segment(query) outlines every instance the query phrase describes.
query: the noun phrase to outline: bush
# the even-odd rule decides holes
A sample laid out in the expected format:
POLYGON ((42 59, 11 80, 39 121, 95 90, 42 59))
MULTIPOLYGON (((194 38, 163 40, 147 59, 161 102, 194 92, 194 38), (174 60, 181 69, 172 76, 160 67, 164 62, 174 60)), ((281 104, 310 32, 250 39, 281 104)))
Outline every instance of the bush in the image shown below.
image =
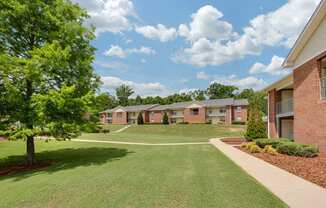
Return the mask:
POLYGON ((266 145, 263 149, 262 152, 267 153, 273 155, 274 155, 278 154, 277 150, 270 145, 266 145))
POLYGON ((169 120, 168 116, 166 112, 165 111, 162 119, 162 124, 168 125, 169 124, 169 120))
POLYGON ((101 131, 102 127, 94 123, 90 123, 92 122, 81 125, 81 131, 87 133, 99 133, 101 131))
POLYGON ((256 139, 255 141, 258 146, 262 148, 263 148, 268 145, 272 146, 273 148, 277 148, 277 146, 283 142, 291 142, 291 140, 287 139, 256 139))
POLYGON ((260 138, 265 138, 267 137, 265 124, 264 123, 262 119, 262 113, 257 109, 253 106, 254 107, 249 108, 249 119, 247 124, 247 128, 244 137, 249 141, 251 141, 260 138))
POLYGON ((233 121, 232 124, 235 125, 245 125, 246 123, 242 121, 233 121))
POLYGON ((313 157, 317 156, 319 151, 317 147, 313 145, 298 144, 293 142, 281 142, 277 147, 277 151, 282 154, 286 154, 291 156, 308 157, 313 157))
POLYGON ((255 142, 251 142, 247 143, 242 143, 240 147, 245 149, 247 150, 251 153, 258 153, 262 151, 260 147, 258 145, 257 146, 255 142))
POLYGON ((137 124, 139 125, 143 125, 144 123, 144 121, 143 116, 141 111, 138 115, 137 120, 137 124))
POLYGON ((179 124, 189 124, 189 122, 178 122, 180 123, 176 123, 179 124))

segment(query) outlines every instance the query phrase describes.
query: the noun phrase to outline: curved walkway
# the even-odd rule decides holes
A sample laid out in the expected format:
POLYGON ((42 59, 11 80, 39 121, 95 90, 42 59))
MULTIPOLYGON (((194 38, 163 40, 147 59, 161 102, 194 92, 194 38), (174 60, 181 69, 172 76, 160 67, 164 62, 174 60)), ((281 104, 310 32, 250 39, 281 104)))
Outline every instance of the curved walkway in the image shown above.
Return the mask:
POLYGON ((213 145, 249 174, 253 177, 292 208, 306 208, 310 207, 319 208, 326 208, 326 189, 312 183, 264 161, 248 154, 234 147, 223 142, 218 138, 215 139, 211 139, 210 142, 213 145))
POLYGON ((101 143, 118 144, 136 145, 149 146, 170 146, 187 145, 204 145, 211 144, 208 142, 194 142, 176 143, 154 143, 130 142, 111 141, 97 140, 91 140, 77 139, 73 139, 70 141, 80 142, 97 143, 101 143))
POLYGON ((122 128, 115 131, 112 133, 119 133, 125 130, 131 126, 132 125, 128 125, 124 127, 122 127, 122 128))

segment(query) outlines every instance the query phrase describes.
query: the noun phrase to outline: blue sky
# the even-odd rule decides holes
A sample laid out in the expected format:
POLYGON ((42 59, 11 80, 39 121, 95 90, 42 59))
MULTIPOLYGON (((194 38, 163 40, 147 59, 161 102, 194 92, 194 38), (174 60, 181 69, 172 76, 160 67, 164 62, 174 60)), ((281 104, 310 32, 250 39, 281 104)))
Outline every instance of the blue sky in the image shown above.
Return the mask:
POLYGON ((147 96, 164 96, 177 92, 185 92, 195 89, 206 89, 211 82, 236 85, 241 89, 248 88, 260 89, 283 76, 291 70, 281 70, 281 64, 289 51, 294 42, 319 2, 319 0, 253 0, 247 1, 227 0, 107 0, 74 0, 87 10, 91 17, 87 23, 96 25, 96 39, 92 42, 97 49, 94 67, 98 74, 102 77, 103 85, 102 90, 112 92, 118 85, 127 84, 133 87, 136 95, 147 96))

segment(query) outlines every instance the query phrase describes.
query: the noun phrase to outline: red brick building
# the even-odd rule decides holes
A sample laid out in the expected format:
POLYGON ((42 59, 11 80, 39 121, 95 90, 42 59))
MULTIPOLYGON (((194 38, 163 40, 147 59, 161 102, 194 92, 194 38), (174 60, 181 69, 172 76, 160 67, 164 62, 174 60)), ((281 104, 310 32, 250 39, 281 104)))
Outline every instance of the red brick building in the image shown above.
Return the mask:
POLYGON ((122 107, 118 107, 105 111, 100 114, 101 123, 124 124, 130 124, 137 123, 137 117, 139 113, 142 113, 145 123, 162 123, 163 113, 167 113, 170 123, 213 123, 211 124, 224 123, 231 124, 235 122, 240 122, 245 123, 247 120, 247 113, 248 101, 244 99, 238 100, 230 99, 220 99, 200 101, 183 102, 166 105, 143 105, 122 107))
POLYGON ((291 74, 276 82, 265 89, 268 93, 268 135, 272 138, 285 137, 294 138, 294 140, 301 143, 314 144, 318 145, 321 151, 326 152, 326 16, 326 1, 322 0, 319 6, 311 18, 304 30, 299 37, 291 51, 283 64, 284 68, 289 68, 293 69, 291 74))

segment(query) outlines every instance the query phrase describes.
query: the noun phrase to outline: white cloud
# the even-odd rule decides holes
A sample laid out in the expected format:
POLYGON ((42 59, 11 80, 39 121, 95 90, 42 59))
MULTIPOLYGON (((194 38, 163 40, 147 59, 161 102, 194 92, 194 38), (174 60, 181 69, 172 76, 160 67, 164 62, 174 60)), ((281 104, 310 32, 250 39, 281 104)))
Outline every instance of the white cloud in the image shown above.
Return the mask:
POLYGON ((177 93, 182 94, 182 93, 187 94, 193 92, 199 89, 195 88, 185 88, 178 91, 180 92, 177 93))
POLYGON ((193 21, 188 25, 182 23, 179 27, 179 35, 185 37, 189 40, 193 41, 197 40, 201 38, 205 38, 215 40, 219 40, 228 39, 236 34, 232 32, 233 28, 232 25, 225 21, 220 20, 224 15, 217 9, 209 5, 207 5, 202 7, 195 13, 191 15, 193 21))
POLYGON ((208 80, 209 79, 209 75, 205 72, 203 71, 199 71, 201 72, 197 72, 196 76, 198 80, 199 79, 204 80, 208 80))
POLYGON ((89 24, 93 24, 96 28, 96 35, 104 32, 119 33, 132 29, 132 23, 130 19, 138 16, 136 12, 132 0, 73 0, 73 2, 78 3, 81 7, 85 8, 90 16, 89 24))
POLYGON ((264 44, 269 46, 280 45, 290 48, 293 44, 307 22, 309 18, 320 1, 321 0, 287 0, 289 1, 279 8, 266 14, 259 15, 250 21, 250 25, 244 29, 246 35, 250 36, 254 40, 260 44, 264 44))
POLYGON ((260 48, 256 44, 246 37, 245 36, 240 39, 236 41, 232 42, 230 41, 225 44, 219 41, 211 41, 205 38, 201 38, 193 43, 190 48, 183 49, 172 56, 172 60, 176 63, 184 63, 193 65, 199 67, 204 67, 208 65, 214 65, 214 66, 223 64, 232 61, 236 59, 244 58, 245 55, 258 55, 260 52, 260 48))
POLYGON ((235 75, 229 75, 231 76, 221 77, 216 77, 216 79, 210 83, 215 83, 213 82, 219 83, 225 85, 231 85, 236 86, 241 90, 248 88, 252 88, 255 90, 259 90, 263 88, 267 84, 263 79, 259 79, 255 77, 251 76, 240 78, 235 75))
POLYGON ((109 76, 102 76, 101 79, 103 83, 103 87, 111 91, 120 86, 123 84, 125 84, 133 88, 134 92, 133 96, 139 95, 142 96, 166 96, 170 94, 171 92, 166 86, 158 82, 146 83, 138 83, 133 81, 123 80, 117 77, 109 76))
POLYGON ((121 70, 125 71, 129 69, 129 66, 126 64, 122 62, 114 61, 110 62, 96 61, 94 63, 99 66, 105 68, 110 69, 114 69, 121 70))
POLYGON ((289 70, 283 70, 281 66, 284 61, 284 59, 285 58, 274 55, 271 60, 269 64, 267 65, 264 64, 259 62, 255 63, 249 70, 250 75, 251 74, 266 73, 273 75, 284 75, 289 73, 289 70))
POLYGON ((104 52, 104 55, 107 56, 116 56, 120 58, 124 58, 128 55, 126 53, 120 46, 116 45, 111 45, 109 49, 104 52))
POLYGON ((181 24, 178 31, 179 35, 184 37, 190 41, 190 46, 182 49, 172 56, 172 60, 177 63, 183 63, 193 65, 199 67, 204 67, 210 65, 215 66, 227 63, 237 59, 241 59, 248 55, 259 55, 264 46, 278 46, 291 47, 295 40, 313 12, 320 0, 287 0, 289 1, 279 8, 266 14, 260 15, 252 19, 247 27, 243 28, 243 33, 240 35, 234 32, 231 24, 222 20, 223 14, 217 9, 211 6, 205 6, 200 8, 196 13, 192 15, 192 21, 188 24, 181 24))
POLYGON ((175 28, 168 28, 165 26, 161 24, 158 24, 156 27, 152 26, 146 26, 136 27, 135 30, 137 33, 141 34, 145 37, 151 39, 157 39, 161 41, 161 42, 165 42, 173 40, 177 37, 177 32, 175 28))
POLYGON ((107 56, 115 56, 120 58, 124 58, 128 55, 133 54, 153 55, 157 54, 155 53, 157 52, 153 49, 148 47, 141 46, 143 47, 138 48, 134 48, 122 49, 120 46, 116 45, 111 45, 109 49, 104 52, 104 55, 107 56))

